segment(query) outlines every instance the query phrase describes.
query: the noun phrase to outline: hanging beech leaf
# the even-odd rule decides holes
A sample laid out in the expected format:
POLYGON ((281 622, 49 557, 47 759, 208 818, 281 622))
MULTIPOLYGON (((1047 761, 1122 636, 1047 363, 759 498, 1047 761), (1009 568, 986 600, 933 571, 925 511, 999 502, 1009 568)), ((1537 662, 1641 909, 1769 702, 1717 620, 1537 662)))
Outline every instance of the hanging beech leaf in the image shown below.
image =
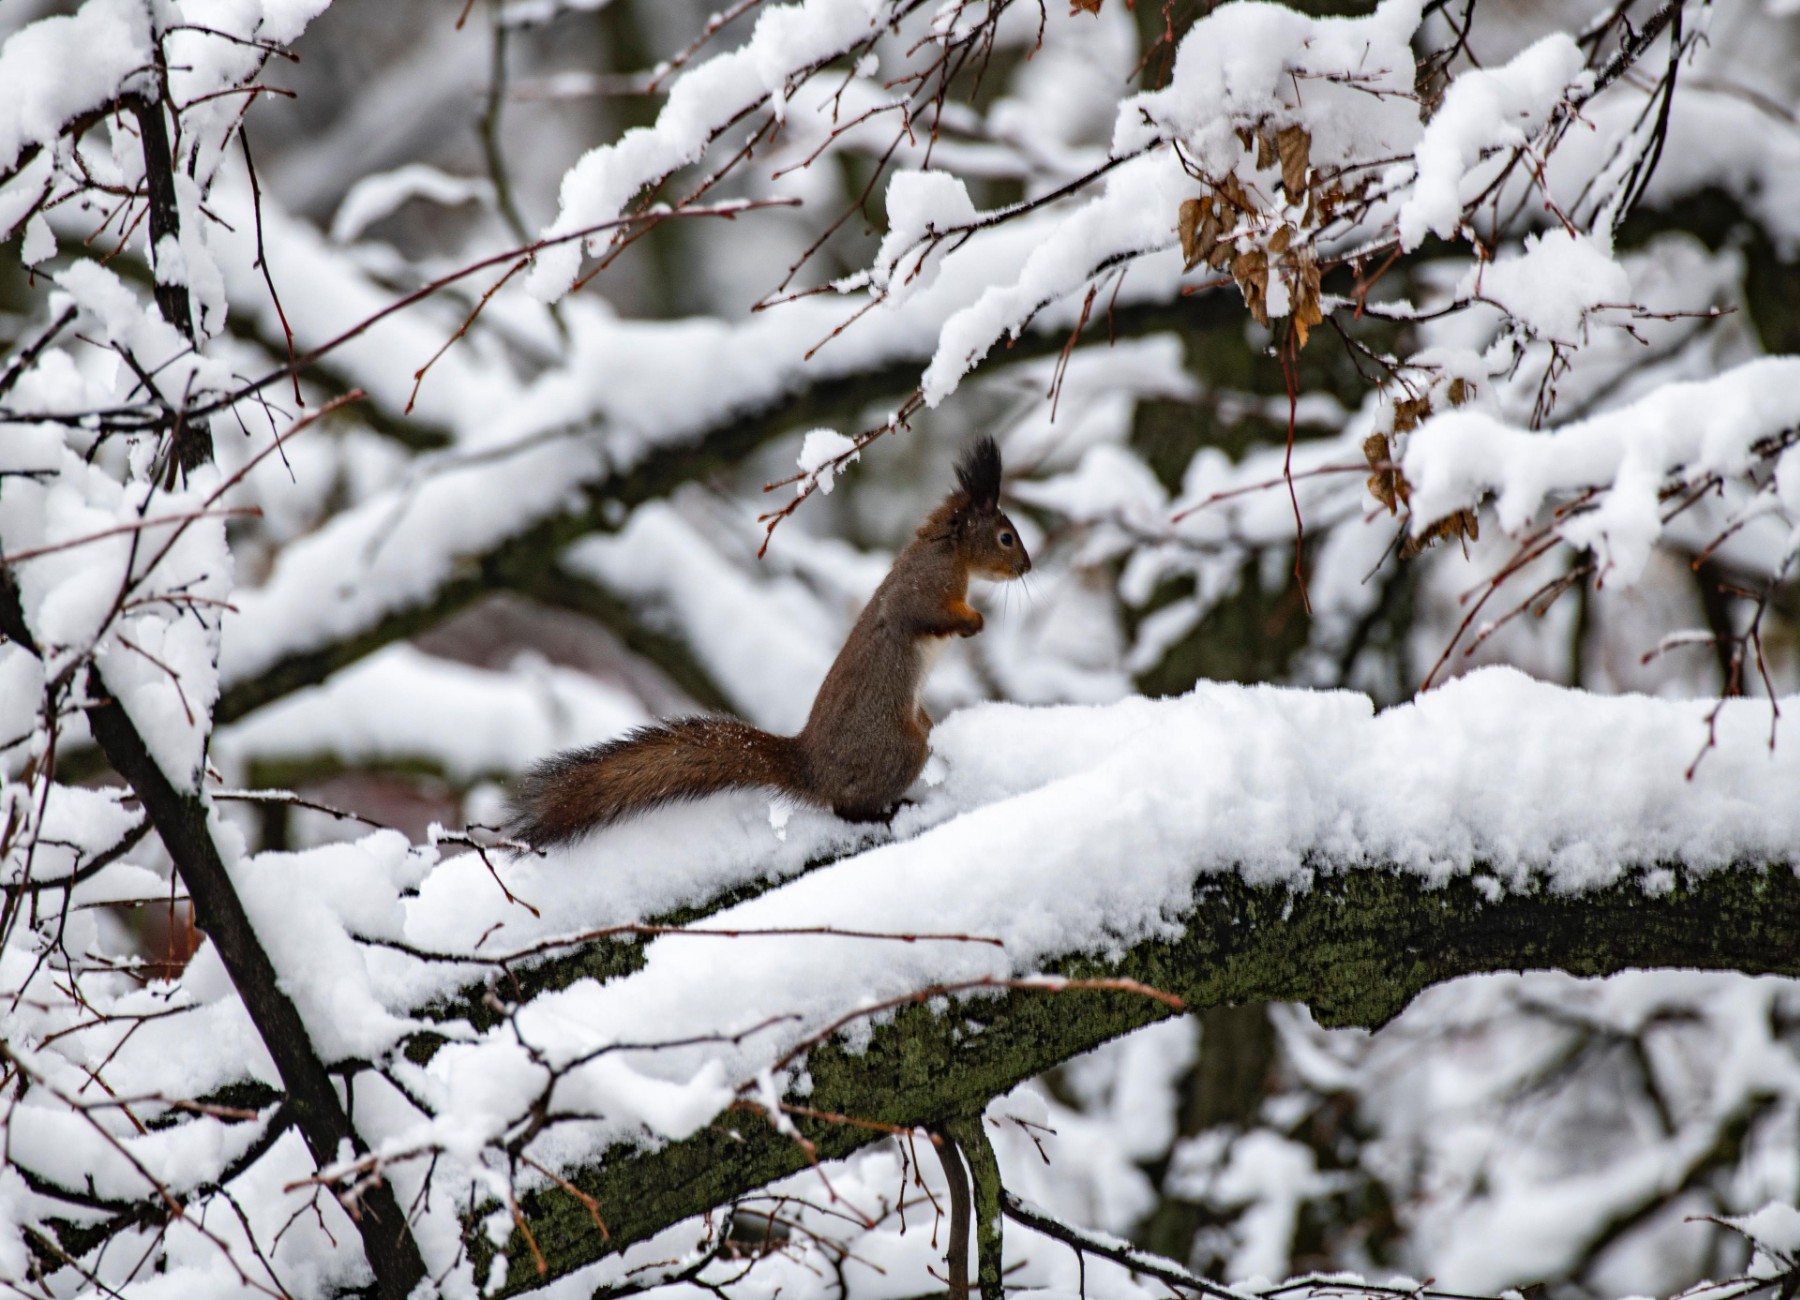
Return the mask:
POLYGON ((1191 270, 1202 261, 1209 258, 1218 244, 1220 231, 1213 196, 1206 195, 1196 199, 1185 200, 1180 206, 1178 217, 1178 230, 1184 258, 1184 271, 1191 270))
POLYGON ((1177 229, 1184 260, 1184 270, 1191 270, 1202 257, 1197 250, 1197 235, 1202 216, 1202 199, 1187 199, 1179 205, 1177 229))
POLYGON ((1422 533, 1406 538, 1399 551, 1401 559, 1411 559, 1445 538, 1457 537, 1467 541, 1479 540, 1479 527, 1477 517, 1472 509, 1462 509, 1433 523, 1422 533))
POLYGON ((1281 164, 1283 187, 1290 203, 1297 202, 1306 191, 1306 179, 1310 161, 1311 136, 1303 126, 1294 125, 1281 129, 1277 137, 1277 148, 1281 164))
POLYGON ((1265 127, 1259 125, 1255 133, 1256 147, 1256 156, 1255 165, 1258 171, 1265 170, 1273 164, 1277 155, 1274 144, 1265 127))
POLYGON ((1305 347, 1311 327, 1323 322, 1321 302, 1321 272, 1309 246, 1302 246, 1292 257, 1293 271, 1290 277, 1290 293, 1293 320, 1299 348, 1305 347))
POLYGON ((1268 274, 1268 255, 1264 249, 1252 248, 1236 255, 1231 264, 1231 272, 1245 298, 1246 304, 1257 323, 1264 326, 1268 324, 1266 305, 1268 274))
POLYGON ((1389 440, 1385 434, 1376 432, 1363 441, 1363 452, 1372 472, 1365 482, 1371 495, 1386 508, 1390 516, 1397 514, 1399 507, 1408 501, 1409 487, 1397 468, 1392 465, 1389 440))
POLYGON ((1420 396, 1415 398, 1399 400, 1394 403, 1394 432, 1406 432, 1414 429, 1421 420, 1431 412, 1431 404, 1428 396, 1420 396))
POLYGON ((1083 12, 1097 15, 1105 0, 1071 0, 1071 15, 1083 12))
POLYGON ((1258 210, 1234 173, 1229 173, 1217 184, 1216 191, 1221 199, 1245 214, 1256 214, 1258 210))

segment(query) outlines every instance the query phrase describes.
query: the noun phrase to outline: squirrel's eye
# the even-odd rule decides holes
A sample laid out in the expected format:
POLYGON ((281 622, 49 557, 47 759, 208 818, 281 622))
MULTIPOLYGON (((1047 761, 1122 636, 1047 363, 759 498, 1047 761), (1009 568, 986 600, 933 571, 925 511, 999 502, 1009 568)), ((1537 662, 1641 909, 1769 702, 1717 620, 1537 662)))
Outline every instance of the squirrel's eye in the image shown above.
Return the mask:
POLYGON ((1014 536, 1010 531, 1003 530, 999 533, 998 538, 1000 544, 1004 547, 1009 547, 1013 546, 1015 541, 1014 536))

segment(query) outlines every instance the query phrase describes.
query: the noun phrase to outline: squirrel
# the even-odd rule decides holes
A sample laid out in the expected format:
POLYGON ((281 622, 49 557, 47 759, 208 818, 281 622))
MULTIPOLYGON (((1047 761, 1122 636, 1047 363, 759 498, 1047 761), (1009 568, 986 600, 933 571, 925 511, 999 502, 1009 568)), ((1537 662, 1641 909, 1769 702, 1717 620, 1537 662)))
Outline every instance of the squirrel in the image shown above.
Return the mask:
POLYGON ((803 730, 791 737, 771 734, 736 719, 704 716, 661 721, 602 744, 561 752, 536 763, 518 784, 505 830, 510 836, 539 849, 571 843, 623 818, 664 805, 731 789, 766 788, 829 810, 849 821, 888 821, 926 762, 932 721, 919 702, 924 680, 948 637, 980 633, 985 619, 966 602, 970 577, 1009 581, 1028 573, 1032 564, 1015 526, 1000 508, 1001 458, 993 438, 982 437, 966 452, 955 469, 959 486, 925 519, 864 608, 820 687, 803 730))

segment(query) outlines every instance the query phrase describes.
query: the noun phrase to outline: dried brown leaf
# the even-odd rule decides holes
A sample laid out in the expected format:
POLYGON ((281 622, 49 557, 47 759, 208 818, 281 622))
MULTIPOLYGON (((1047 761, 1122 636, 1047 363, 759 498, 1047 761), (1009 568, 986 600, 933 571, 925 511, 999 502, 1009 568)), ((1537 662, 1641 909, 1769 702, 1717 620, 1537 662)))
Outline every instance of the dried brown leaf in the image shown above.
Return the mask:
POLYGON ((1406 432, 1415 428, 1421 419, 1430 414, 1431 404, 1428 396, 1421 396, 1416 398, 1399 400, 1394 403, 1394 431, 1399 432, 1406 432))
POLYGON ((1259 125, 1256 131, 1256 156, 1255 165, 1258 171, 1264 170, 1272 165, 1276 157, 1275 147, 1265 127, 1259 125))
POLYGON ((1097 15, 1105 0, 1071 0, 1071 15, 1083 12, 1097 15))
POLYGON ((1292 313, 1298 346, 1305 348, 1310 328, 1323 322, 1320 271, 1309 250, 1303 248, 1298 254, 1296 267, 1290 283, 1290 296, 1292 303, 1292 313))
POLYGON ((1285 222, 1271 235, 1268 244, 1269 252, 1279 254, 1286 252, 1290 245, 1294 234, 1293 228, 1285 222))
POLYGON ((1311 134, 1303 127, 1291 124, 1277 134, 1277 147, 1282 171, 1283 187, 1290 202, 1297 202, 1305 191, 1307 174, 1310 163, 1311 134))
POLYGON ((1402 559, 1411 559, 1437 543, 1448 538, 1455 537, 1470 541, 1479 540, 1479 527, 1477 518, 1473 510, 1463 509, 1433 523, 1421 533, 1407 538, 1402 545, 1399 552, 1402 559))
POLYGON ((1317 307, 1322 295, 1322 273, 1311 249, 1307 247, 1299 257, 1299 277, 1302 290, 1306 297, 1317 307))
POLYGON ((1184 270, 1191 270, 1205 255, 1199 251, 1198 240, 1199 228, 1204 215, 1203 199, 1187 199, 1179 205, 1177 227, 1184 260, 1184 270))
POLYGON ((1397 514, 1399 508, 1409 501, 1410 489, 1404 477, 1392 463, 1392 453, 1387 435, 1375 432, 1363 441, 1363 452, 1372 472, 1365 483, 1372 496, 1386 508, 1390 516, 1397 514))
POLYGON ((1316 209, 1318 224, 1322 225, 1334 219, 1345 202, 1346 196, 1341 186, 1335 182, 1321 191, 1316 189, 1312 192, 1317 195, 1316 209))
POLYGON ((1241 212, 1253 215, 1258 211, 1234 173, 1228 173, 1217 185, 1216 192, 1222 200, 1241 212))
POLYGON ((1268 255, 1262 248, 1253 248, 1238 254, 1231 263, 1231 274, 1245 297, 1246 304, 1257 324, 1268 326, 1266 303, 1268 276, 1268 255))
POLYGON ((1462 378, 1453 378, 1447 388, 1447 398, 1451 405, 1458 406, 1465 404, 1473 394, 1472 387, 1462 378))
POLYGON ((1179 207, 1178 230, 1184 257, 1184 271, 1193 269, 1197 264, 1212 257, 1220 239, 1220 227, 1214 196, 1206 195, 1196 199, 1185 200, 1179 207))

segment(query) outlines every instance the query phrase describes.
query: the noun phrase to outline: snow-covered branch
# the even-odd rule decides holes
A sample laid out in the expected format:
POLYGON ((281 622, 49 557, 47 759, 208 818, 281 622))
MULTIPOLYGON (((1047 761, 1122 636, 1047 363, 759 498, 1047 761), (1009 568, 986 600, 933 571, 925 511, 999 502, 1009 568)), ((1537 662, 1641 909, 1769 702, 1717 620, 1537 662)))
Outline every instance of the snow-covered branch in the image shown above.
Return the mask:
POLYGON ((1761 1203, 1794 1201, 1795 986, 1668 969, 1793 974, 1800 601, 1800 313, 1800 33, 1779 6, 1393 0, 1329 19, 1269 5, 940 0, 502 0, 453 13, 396 0, 378 18, 321 0, 0 5, 0 283, 0 1280, 36 1295, 436 1293, 465 1300, 486 1289, 857 1298, 929 1291, 957 1212, 915 1132, 945 1126, 974 1167, 980 1290, 1149 1300, 1151 1293, 1400 1297, 1429 1289, 1319 1280, 1405 1268, 1484 1295, 1549 1276, 1572 1294, 1660 1294, 1706 1275, 1726 1299, 1791 1284, 1800 1234, 1761 1203), (701 706, 792 734, 868 595, 977 434, 1004 444, 1008 510, 1035 562, 1029 583, 973 591, 987 630, 949 650, 921 695, 935 758, 890 826, 851 825, 752 792, 662 810, 542 858, 495 839, 506 782, 541 756, 701 706))

